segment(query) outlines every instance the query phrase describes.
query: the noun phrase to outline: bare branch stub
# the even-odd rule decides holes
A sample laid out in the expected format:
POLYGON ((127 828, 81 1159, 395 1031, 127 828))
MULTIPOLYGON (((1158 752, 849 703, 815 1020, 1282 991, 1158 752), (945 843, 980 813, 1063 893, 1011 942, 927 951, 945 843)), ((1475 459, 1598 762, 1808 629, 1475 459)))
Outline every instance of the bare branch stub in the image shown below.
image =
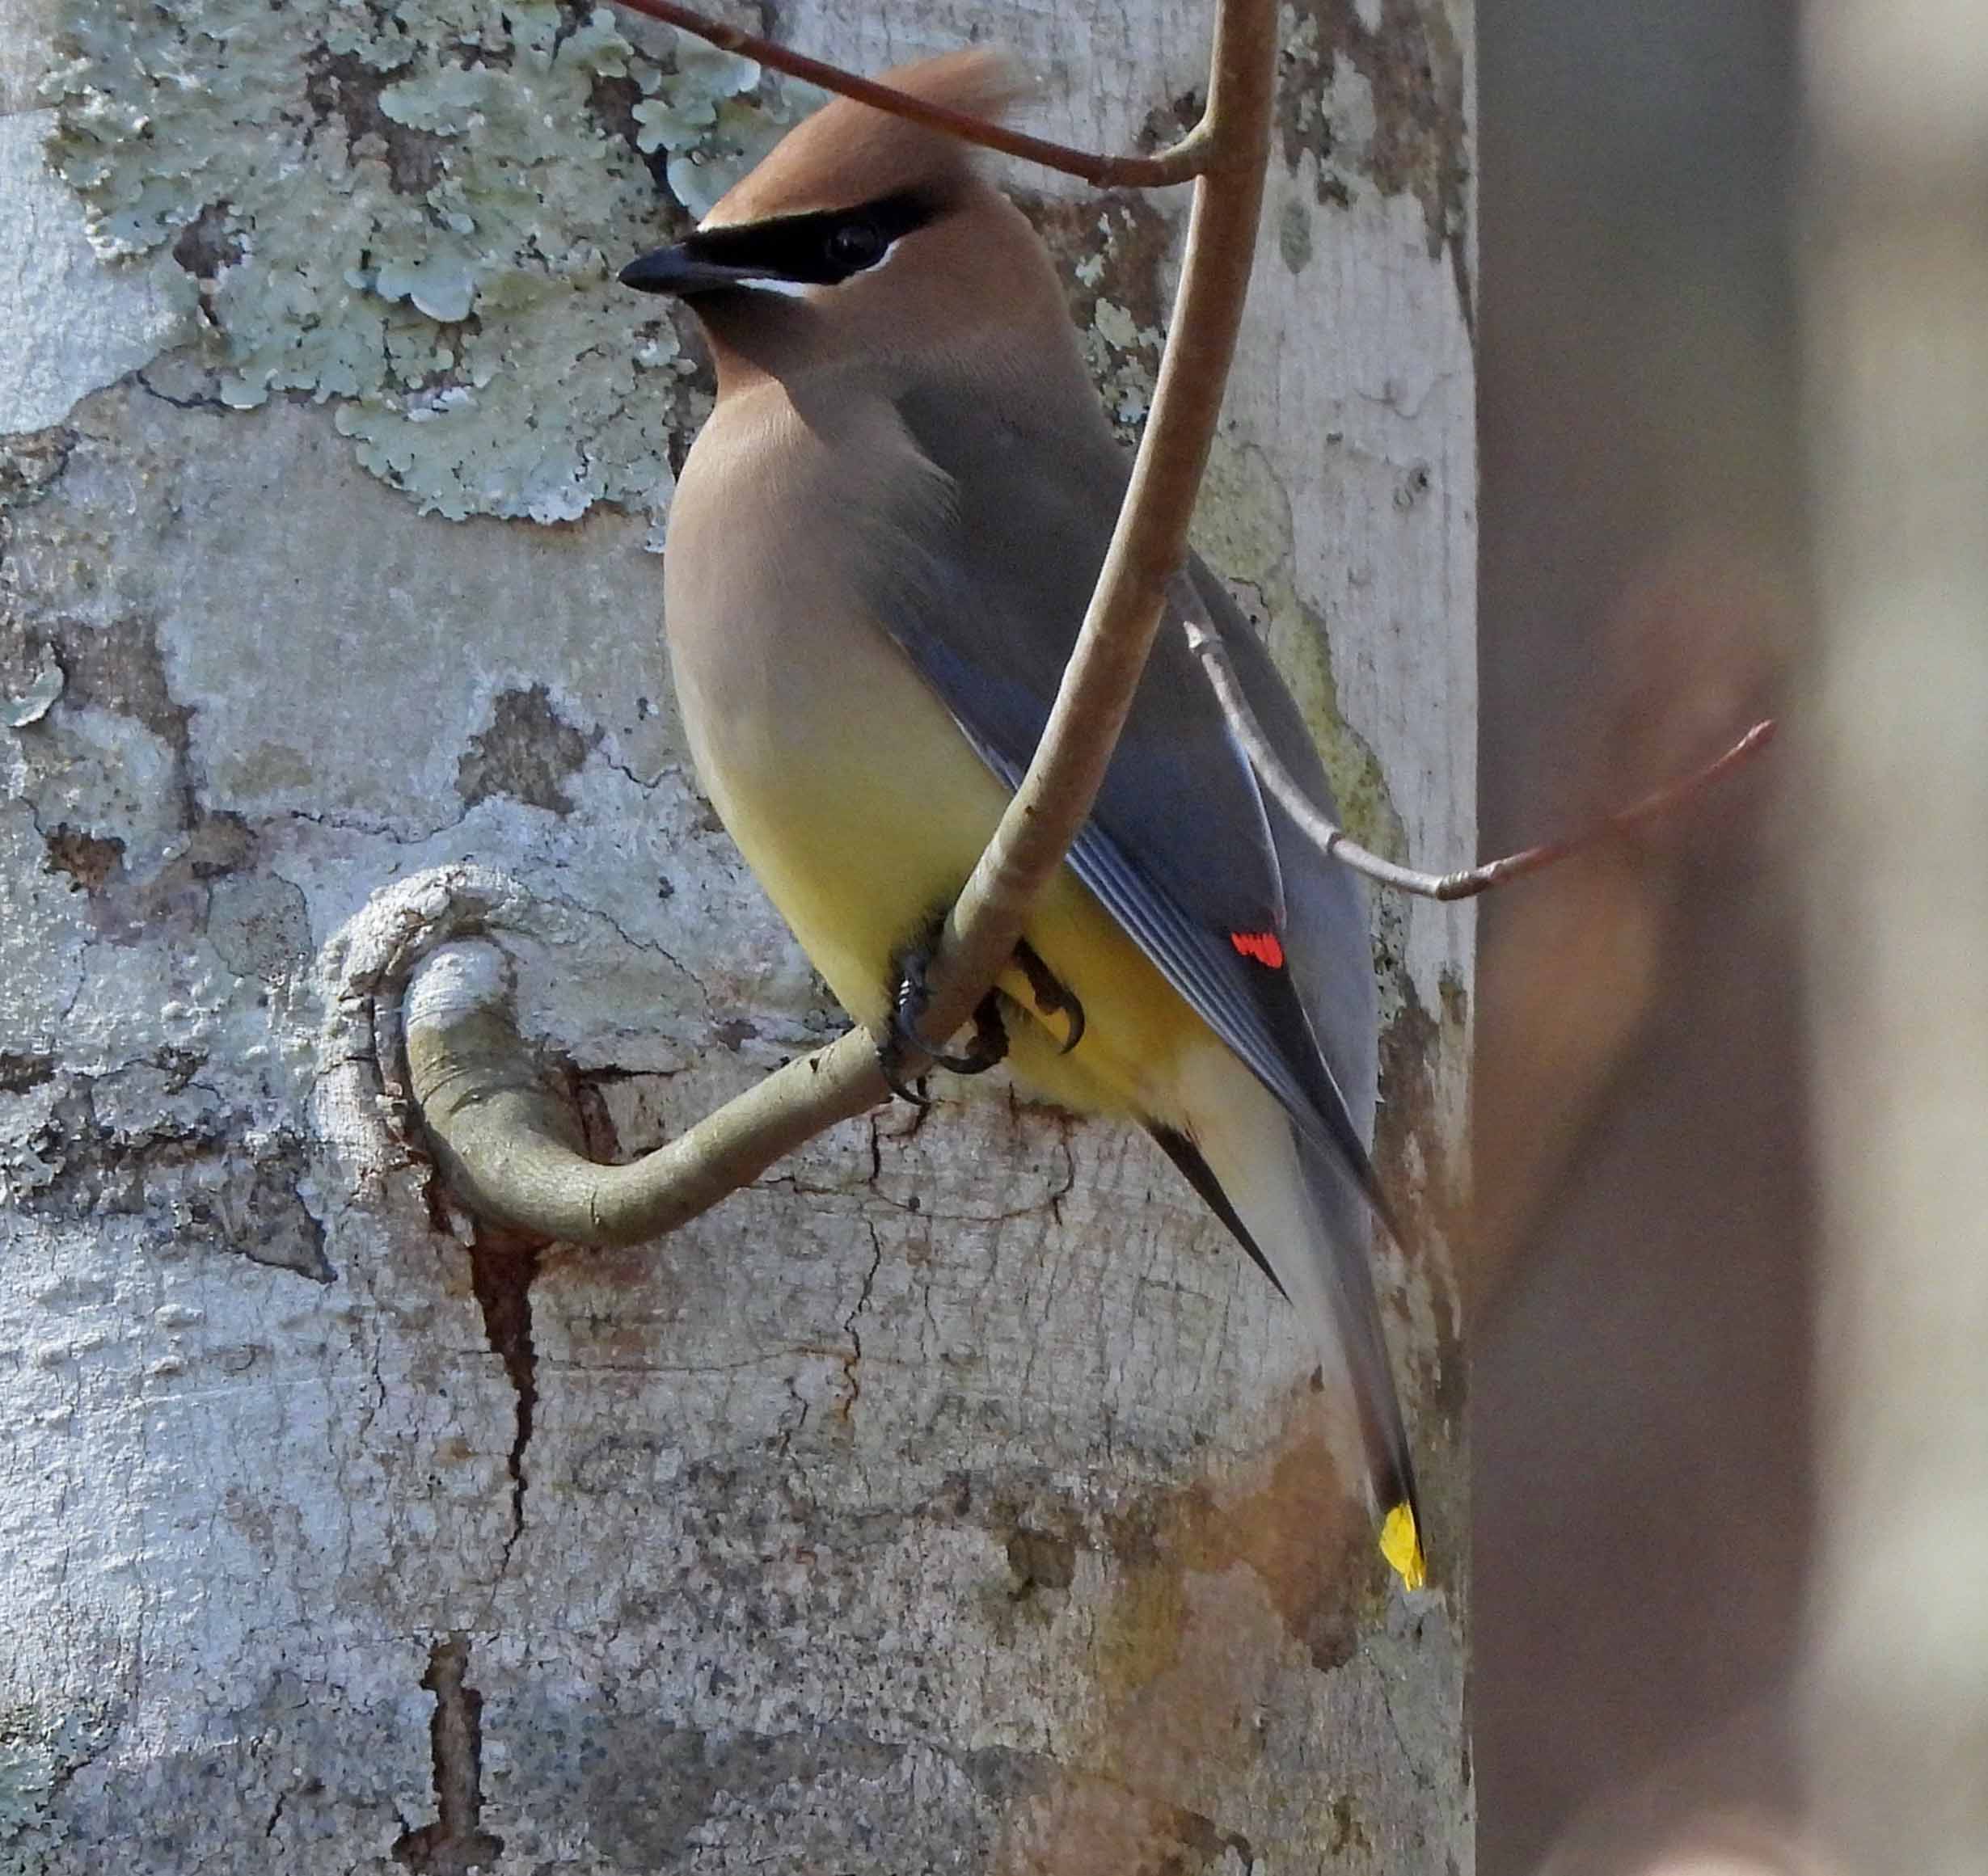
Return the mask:
POLYGON ((1116 156, 1078 150, 921 99, 699 13, 672 0, 616 0, 616 3, 794 78, 988 149, 1074 176, 1100 187, 1159 188, 1189 182, 1208 169, 1214 145, 1207 118, 1174 145, 1152 154, 1116 156))
POLYGON ((1436 896, 1446 899, 1468 897, 1514 879, 1538 872, 1612 837, 1623 837, 1677 810, 1765 750, 1778 732, 1778 721, 1766 718, 1754 723, 1730 748, 1699 769, 1657 789, 1636 803, 1609 815, 1569 837, 1538 845, 1442 878, 1438 883, 1444 889, 1436 896))
POLYGON ((1684 804, 1764 750, 1777 731, 1772 718, 1757 722, 1730 748, 1703 767, 1567 838, 1538 845, 1462 870, 1437 875, 1387 860, 1363 847, 1321 812, 1298 786, 1268 741, 1247 702, 1226 651, 1211 625, 1191 608, 1185 630, 1234 732, 1259 778, 1322 851, 1377 883, 1412 895, 1446 902, 1473 897, 1504 883, 1546 869, 1607 839, 1623 837, 1684 804))

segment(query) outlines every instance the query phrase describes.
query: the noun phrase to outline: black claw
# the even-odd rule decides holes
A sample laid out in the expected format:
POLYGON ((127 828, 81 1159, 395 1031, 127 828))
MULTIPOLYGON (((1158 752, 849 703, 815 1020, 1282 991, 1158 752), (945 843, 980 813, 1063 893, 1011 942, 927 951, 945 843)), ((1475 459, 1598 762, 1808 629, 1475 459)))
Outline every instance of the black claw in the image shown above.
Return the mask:
POLYGON ((879 1043, 876 1051, 880 1070, 888 1090, 896 1097, 920 1109, 929 1108, 932 1104, 930 1098, 923 1092, 923 1077, 911 1081, 904 1077, 901 1064, 907 1052, 901 1039, 894 1031, 888 1039, 879 1043))
POLYGON ((922 1107, 931 1104, 922 1091, 922 1077, 911 1081, 904 1075, 902 1064, 907 1059, 922 1057, 952 1073, 968 1076, 986 1073, 1005 1059, 1010 1043, 996 993, 990 990, 975 1009, 975 1038, 967 1053, 950 1055, 933 1048, 921 1033, 920 1024, 928 1003, 925 976, 930 951, 922 948, 905 951, 897 961, 897 980, 892 999, 888 1037, 878 1047, 878 1060, 887 1085, 896 1096, 922 1107))
POLYGON ((1008 1037, 998 1007, 998 993, 990 990, 976 1009, 974 1040, 967 1052, 955 1056, 935 1048, 922 1035, 918 1026, 925 1005, 922 982, 914 1001, 907 1002, 901 986, 893 1008, 893 1036, 899 1056, 914 1054, 928 1058, 935 1065, 960 1075, 970 1076, 985 1073, 1004 1060, 1008 1052, 1008 1037))
POLYGON ((1017 940, 1014 959, 1027 977, 1033 999, 1040 1012, 1064 1016, 1069 1026, 1068 1034, 1058 1053, 1066 1056, 1077 1047, 1085 1034, 1086 1019, 1082 1001, 1059 980, 1026 940, 1017 940))

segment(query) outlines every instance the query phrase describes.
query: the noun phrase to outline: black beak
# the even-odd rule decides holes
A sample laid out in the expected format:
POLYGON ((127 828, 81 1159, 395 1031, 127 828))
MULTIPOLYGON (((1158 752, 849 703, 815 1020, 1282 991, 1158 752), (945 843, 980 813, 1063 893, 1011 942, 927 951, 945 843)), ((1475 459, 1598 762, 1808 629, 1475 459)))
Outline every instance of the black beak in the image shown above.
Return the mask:
POLYGON ((752 271, 699 257, 688 242, 652 251, 632 261, 618 276, 622 285, 643 292, 686 297, 737 285, 756 276, 752 271))

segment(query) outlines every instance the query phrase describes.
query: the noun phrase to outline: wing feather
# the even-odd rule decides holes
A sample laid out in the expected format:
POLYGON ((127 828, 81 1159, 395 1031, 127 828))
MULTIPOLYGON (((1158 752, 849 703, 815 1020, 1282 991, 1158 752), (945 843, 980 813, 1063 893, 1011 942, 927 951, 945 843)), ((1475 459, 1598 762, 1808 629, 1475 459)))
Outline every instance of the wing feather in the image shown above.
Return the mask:
MULTIPOLYGON (((1348 996, 1372 999, 1362 908, 1339 870, 1301 854, 1302 938, 1328 940, 1332 954, 1273 966, 1237 948, 1238 934, 1285 934, 1294 911, 1281 842, 1256 778, 1187 647, 1176 605, 1160 634, 1094 811, 1070 854, 1072 868, 1185 998, 1273 1093, 1303 1132, 1343 1157, 1378 1203, 1362 1125, 1304 994, 1306 977, 1350 976, 1348 996)), ((892 570, 890 589, 876 596, 885 622, 987 765, 1011 789, 1032 758, 1102 561, 1128 472, 1125 457, 1103 428, 1053 449, 1015 424, 952 409, 930 390, 899 403, 911 440, 937 474, 921 480, 919 512, 906 516, 897 550, 876 559, 892 570)), ((1302 744, 1290 759, 1330 805, 1317 757, 1295 708, 1226 591, 1197 559, 1188 570, 1195 595, 1236 655, 1247 686, 1275 690, 1266 727, 1302 744)), ((1355 1088, 1371 1088, 1370 1041, 1365 1074, 1355 1088)), ((1358 1038, 1359 1023, 1328 1025, 1358 1038)))

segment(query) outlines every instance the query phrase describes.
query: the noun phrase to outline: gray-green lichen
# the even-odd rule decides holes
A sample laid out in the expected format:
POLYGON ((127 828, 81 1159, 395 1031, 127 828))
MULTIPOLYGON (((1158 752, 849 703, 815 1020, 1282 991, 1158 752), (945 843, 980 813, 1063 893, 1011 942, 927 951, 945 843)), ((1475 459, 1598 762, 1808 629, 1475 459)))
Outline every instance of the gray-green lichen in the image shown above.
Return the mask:
POLYGON ((1386 196, 1412 195, 1421 206, 1431 259, 1447 251, 1467 327, 1473 318, 1467 234, 1470 201, 1469 76, 1452 0, 1286 0, 1281 29, 1279 116, 1283 158, 1294 174, 1309 157, 1316 201, 1347 208, 1364 183, 1386 196))
POLYGON ((74 1711, 53 1720, 25 1706, 0 1710, 0 1876, 36 1876, 47 1866, 47 1854, 60 1846, 53 1801, 63 1784, 95 1755, 108 1732, 108 1719, 101 1713, 74 1711))
POLYGON ((1169 266, 1178 227, 1138 192, 1121 191, 1074 201, 1047 198, 1024 198, 1024 205, 1062 267, 1069 306, 1091 373, 1116 428, 1127 442, 1136 441, 1150 403, 1164 341, 1169 266))
POLYGON ((202 318, 215 395, 237 408, 290 392, 338 403, 337 423, 368 468, 435 512, 572 521, 600 500, 659 513, 673 486, 667 438, 688 415, 692 369, 667 312, 615 285, 618 265, 656 238, 656 164, 680 206, 697 215, 783 131, 796 109, 752 65, 662 31, 652 49, 626 36, 614 15, 528 0, 301 0, 280 9, 256 0, 65 0, 64 62, 45 86, 58 111, 49 160, 83 200, 91 242, 104 256, 135 256, 168 247, 179 265, 178 290, 202 318))

